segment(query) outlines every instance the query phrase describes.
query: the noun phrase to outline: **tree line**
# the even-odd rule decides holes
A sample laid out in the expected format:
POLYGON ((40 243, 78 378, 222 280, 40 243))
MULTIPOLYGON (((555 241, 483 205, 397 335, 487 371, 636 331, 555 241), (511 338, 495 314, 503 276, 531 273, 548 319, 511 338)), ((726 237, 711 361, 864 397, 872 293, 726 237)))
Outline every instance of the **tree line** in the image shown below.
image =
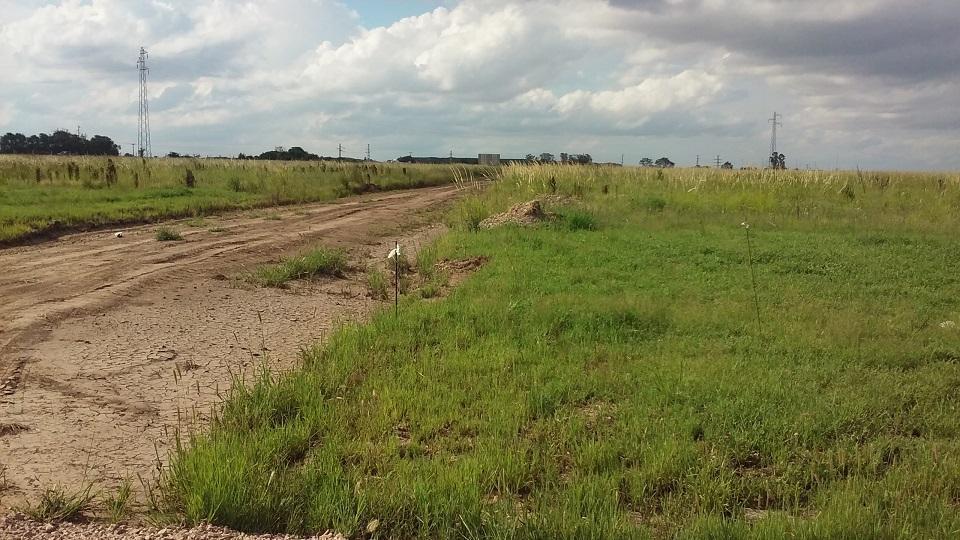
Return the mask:
POLYGON ((593 157, 589 154, 576 154, 560 153, 559 162, 552 153, 542 153, 538 155, 528 154, 524 158, 529 162, 533 162, 547 164, 551 163, 572 164, 589 164, 593 163, 593 157))
POLYGON ((77 135, 64 130, 58 130, 50 134, 42 133, 35 135, 27 136, 21 133, 7 133, 0 137, 0 154, 30 154, 53 155, 96 155, 119 156, 120 147, 109 137, 98 135, 88 138, 84 135, 77 135))

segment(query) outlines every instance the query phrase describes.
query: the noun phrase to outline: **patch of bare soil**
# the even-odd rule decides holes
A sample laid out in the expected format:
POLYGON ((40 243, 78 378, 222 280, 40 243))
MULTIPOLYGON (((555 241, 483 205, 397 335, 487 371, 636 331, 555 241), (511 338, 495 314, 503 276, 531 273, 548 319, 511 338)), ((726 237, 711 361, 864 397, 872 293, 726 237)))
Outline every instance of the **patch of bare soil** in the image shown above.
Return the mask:
POLYGON ((541 202, 537 199, 515 205, 505 212, 487 218, 480 222, 479 227, 482 229, 489 229, 508 224, 514 224, 524 226, 533 225, 542 221, 549 219, 548 214, 544 212, 541 202))
POLYGON ((447 287, 455 287, 464 281, 470 275, 486 264, 490 258, 484 256, 478 256, 465 259, 453 260, 445 259, 436 263, 435 267, 439 271, 449 276, 447 287))
POLYGON ((120 238, 110 231, 69 235, 55 242, 0 250, 0 381, 4 382, 0 396, 0 465, 6 470, 7 489, 0 491, 0 505, 10 508, 56 484, 75 489, 89 482, 109 493, 127 476, 150 478, 165 458, 172 431, 194 420, 202 421, 228 388, 235 374, 249 374, 265 360, 273 367, 286 370, 299 364, 300 348, 320 341, 342 321, 365 317, 380 304, 367 296, 362 276, 301 282, 283 290, 239 286, 232 277, 270 261, 314 245, 345 248, 356 268, 384 257, 397 238, 414 250, 440 232, 437 227, 423 227, 432 220, 428 214, 457 195, 456 187, 441 187, 360 196, 333 203, 284 208, 265 218, 261 212, 209 218, 203 227, 189 228, 187 222, 166 223, 182 232, 183 242, 157 242, 153 235, 157 225, 128 228, 120 238))

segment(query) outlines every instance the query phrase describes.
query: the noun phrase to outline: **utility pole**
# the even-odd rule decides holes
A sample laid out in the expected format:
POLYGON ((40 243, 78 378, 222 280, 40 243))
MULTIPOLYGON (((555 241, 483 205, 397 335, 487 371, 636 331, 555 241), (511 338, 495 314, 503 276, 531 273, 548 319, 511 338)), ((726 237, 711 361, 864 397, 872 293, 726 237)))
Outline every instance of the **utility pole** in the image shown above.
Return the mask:
POLYGON ((700 166, 700 156, 701 155, 697 154, 696 159, 696 167, 699 168, 700 166))
POLYGON ((782 127, 782 123, 781 121, 782 115, 780 115, 775 111, 772 118, 767 121, 772 124, 772 129, 770 151, 770 157, 777 152, 777 128, 778 126, 782 127))
POLYGON ((136 152, 135 147, 136 143, 128 143, 131 147, 131 156, 135 156, 136 154, 136 152))
POLYGON ((621 157, 621 166, 625 165, 624 164, 624 155, 622 152, 621 157))
POLYGON ((148 54, 145 48, 141 47, 137 64, 139 73, 139 103, 138 126, 138 153, 141 158, 152 157, 150 134, 147 81, 147 76, 149 72, 146 62, 148 58, 148 54))
POLYGON ((342 160, 342 151, 343 149, 342 144, 338 144, 338 161, 341 160, 342 160))
POLYGON ((453 153, 452 148, 449 153, 449 164, 452 164, 453 162, 453 153))

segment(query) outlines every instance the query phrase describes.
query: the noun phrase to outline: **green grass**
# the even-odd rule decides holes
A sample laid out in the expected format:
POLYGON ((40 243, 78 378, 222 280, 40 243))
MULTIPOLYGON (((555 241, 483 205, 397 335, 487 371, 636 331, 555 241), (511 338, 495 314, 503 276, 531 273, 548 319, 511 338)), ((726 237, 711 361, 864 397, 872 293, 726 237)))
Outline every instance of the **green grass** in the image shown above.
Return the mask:
POLYGON ((438 185, 451 182, 462 173, 450 166, 404 166, 388 164, 354 164, 330 162, 278 162, 222 160, 113 158, 117 173, 117 183, 108 185, 106 181, 106 158, 92 157, 0 156, 0 244, 21 242, 34 237, 75 229, 154 221, 166 218, 199 217, 233 209, 247 209, 328 200, 369 190, 368 183, 386 190, 438 185), (185 185, 185 173, 189 168, 195 175, 195 187, 185 185), (72 164, 76 164, 79 175, 71 175, 72 164))
POLYGON ((46 489, 35 501, 20 510, 32 519, 37 521, 53 523, 68 521, 76 521, 84 517, 84 513, 91 509, 95 496, 91 491, 92 487, 88 485, 77 492, 68 492, 61 486, 46 489))
POLYGON ((261 267, 246 276, 247 281, 265 287, 285 287, 290 281, 313 278, 319 276, 342 276, 346 270, 347 264, 345 253, 341 250, 324 248, 317 248, 307 253, 282 260, 278 263, 261 267))
POLYGON ((155 232, 155 237, 157 241, 179 241, 183 239, 181 234, 178 231, 168 227, 161 227, 155 232))
POLYGON ((116 493, 108 495, 103 498, 103 505, 106 511, 108 520, 112 523, 118 523, 125 518, 130 509, 132 490, 132 480, 129 478, 125 478, 118 487, 116 493))
POLYGON ((434 259, 489 256, 487 265, 438 302, 403 297, 400 319, 387 309, 365 324, 346 326, 308 354, 303 369, 280 377, 265 372, 252 387, 236 386, 212 425, 175 451, 164 485, 170 506, 193 523, 206 520, 250 531, 338 531, 357 537, 376 519, 376 536, 386 538, 783 538, 950 538, 960 532, 960 331, 940 323, 960 318, 960 180, 955 176, 825 175, 811 173, 652 171, 569 167, 514 167, 492 188, 454 208, 449 219, 454 229, 429 250, 434 259), (477 221, 512 204, 550 191, 553 177, 560 197, 546 209, 561 216, 590 215, 591 227, 556 224, 475 231, 477 221), (750 222, 763 331, 757 330, 744 223, 750 222))

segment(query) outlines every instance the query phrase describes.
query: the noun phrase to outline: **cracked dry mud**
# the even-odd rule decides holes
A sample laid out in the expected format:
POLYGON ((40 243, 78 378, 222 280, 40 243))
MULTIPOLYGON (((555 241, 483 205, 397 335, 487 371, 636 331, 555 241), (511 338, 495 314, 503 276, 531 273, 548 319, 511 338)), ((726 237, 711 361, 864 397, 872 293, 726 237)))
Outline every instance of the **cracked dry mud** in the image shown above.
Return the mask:
POLYGON ((286 207, 268 218, 260 211, 206 219, 203 227, 188 227, 186 221, 172 224, 183 232, 184 242, 156 242, 155 225, 128 228, 121 239, 109 231, 76 234, 38 245, 0 250, 0 461, 7 485, 0 487, 0 509, 7 509, 53 485, 77 487, 89 480, 96 488, 113 489, 127 476, 150 478, 166 454, 172 430, 192 415, 204 416, 229 386, 232 373, 251 372, 265 354, 272 366, 282 369, 297 365, 300 348, 321 340, 339 321, 363 317, 379 304, 367 297, 361 276, 299 283, 286 290, 253 288, 225 278, 314 245, 344 247, 357 267, 382 258, 399 235, 411 248, 429 241, 439 228, 426 226, 429 212, 457 195, 457 188, 447 186, 361 196, 331 203, 286 207))

